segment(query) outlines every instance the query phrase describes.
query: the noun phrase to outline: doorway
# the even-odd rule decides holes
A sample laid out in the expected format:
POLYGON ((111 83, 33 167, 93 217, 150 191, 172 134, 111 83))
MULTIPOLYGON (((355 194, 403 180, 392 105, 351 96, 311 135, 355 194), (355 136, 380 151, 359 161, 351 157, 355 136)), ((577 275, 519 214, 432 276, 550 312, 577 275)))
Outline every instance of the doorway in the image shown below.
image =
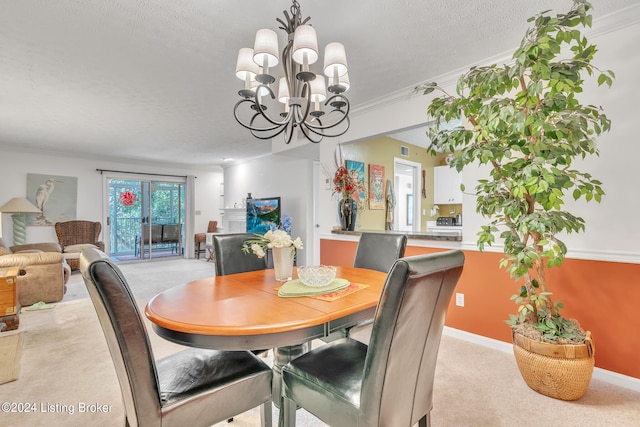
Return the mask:
POLYGON ((185 182, 177 182, 107 177, 108 197, 107 203, 108 211, 106 222, 108 229, 108 241, 109 255, 114 261, 149 260, 156 258, 177 257, 184 255, 184 214, 185 182))
POLYGON ((421 164, 400 158, 394 158, 394 189, 396 200, 394 211, 394 225, 393 229, 397 231, 403 231, 420 232, 420 196, 421 192, 420 185, 421 164))

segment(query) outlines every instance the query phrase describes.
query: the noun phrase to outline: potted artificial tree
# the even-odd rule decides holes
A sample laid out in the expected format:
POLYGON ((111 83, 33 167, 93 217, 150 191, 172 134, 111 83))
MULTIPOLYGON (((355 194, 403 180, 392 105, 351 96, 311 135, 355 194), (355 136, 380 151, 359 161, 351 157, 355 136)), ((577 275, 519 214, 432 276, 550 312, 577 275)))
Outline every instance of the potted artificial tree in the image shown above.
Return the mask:
POLYGON ((479 231, 477 242, 480 250, 502 238, 505 256, 500 263, 517 283, 518 291, 513 297, 519 309, 508 321, 514 332, 514 352, 524 379, 531 388, 546 395, 566 400, 574 400, 583 396, 590 380, 594 362, 592 341, 575 320, 564 318, 560 312, 562 304, 552 299, 545 272, 547 268, 562 265, 567 249, 559 234, 584 231, 584 219, 563 210, 563 200, 569 193, 576 199, 600 201, 604 193, 600 182, 587 173, 573 168, 574 159, 598 154, 595 138, 610 128, 610 122, 600 108, 579 103, 576 95, 583 91, 584 74, 597 75, 598 85, 611 85, 614 73, 596 68, 591 62, 596 51, 579 30, 591 25, 590 4, 587 0, 575 0, 569 13, 550 16, 548 10, 530 19, 532 23, 509 65, 473 67, 458 80, 456 95, 450 95, 434 82, 415 87, 417 92, 426 94, 436 90, 444 94, 431 101, 427 111, 436 123, 429 130, 431 152, 456 152, 449 165, 460 171, 471 163, 489 166, 489 177, 475 186, 476 210, 491 221, 479 231), (465 125, 451 130, 439 125, 461 117, 465 125), (547 347, 551 347, 540 354, 537 347, 547 347), (577 356, 567 359, 564 354, 577 356))

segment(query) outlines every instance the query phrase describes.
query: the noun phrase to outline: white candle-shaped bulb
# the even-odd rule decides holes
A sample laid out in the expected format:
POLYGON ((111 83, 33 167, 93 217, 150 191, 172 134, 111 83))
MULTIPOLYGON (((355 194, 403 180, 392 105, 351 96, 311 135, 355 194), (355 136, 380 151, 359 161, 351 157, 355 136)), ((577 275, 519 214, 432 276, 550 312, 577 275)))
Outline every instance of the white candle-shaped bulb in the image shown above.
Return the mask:
POLYGON ((326 98, 326 92, 325 81, 324 76, 317 75, 315 79, 310 82, 311 100, 314 104, 315 111, 320 110, 320 102, 323 102, 326 98))
POLYGON ((254 46, 254 54, 253 59, 255 63, 262 67, 262 74, 268 74, 268 69, 275 66, 279 63, 277 34, 273 31, 268 29, 261 29, 257 31, 254 46))
POLYGON ((348 69, 346 54, 344 47, 341 43, 334 42, 328 44, 325 49, 324 64, 324 72, 327 77, 333 77, 336 71, 339 77, 347 73, 348 69))
POLYGON ((278 90, 278 101, 285 104, 287 109, 288 107, 288 103, 290 96, 290 94, 287 82, 285 77, 281 77, 279 81, 278 90))
POLYGON ((349 75, 350 74, 346 73, 344 75, 339 77, 339 84, 346 89, 343 90, 346 92, 350 87, 350 82, 349 75))
POLYGON ((296 28, 294 35, 294 39, 292 49, 292 59, 299 64, 303 65, 305 60, 303 55, 307 55, 307 64, 314 64, 318 59, 318 49, 316 31, 311 25, 301 25, 296 28))
POLYGON ((246 82, 247 78, 250 80, 254 80, 256 74, 258 74, 260 70, 258 66, 253 59, 254 54, 254 50, 250 48, 241 48, 239 51, 237 60, 236 69, 236 76, 240 79, 246 82))

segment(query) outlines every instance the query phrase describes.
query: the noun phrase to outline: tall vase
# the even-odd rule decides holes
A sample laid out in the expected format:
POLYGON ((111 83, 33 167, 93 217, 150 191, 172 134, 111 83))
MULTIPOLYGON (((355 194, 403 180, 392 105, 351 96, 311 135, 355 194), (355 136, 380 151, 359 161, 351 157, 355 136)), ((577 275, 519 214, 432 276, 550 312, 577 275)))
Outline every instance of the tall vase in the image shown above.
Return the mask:
POLYGON ((340 221, 340 225, 342 230, 354 231, 356 222, 357 214, 357 205, 356 201, 350 198, 344 198, 339 201, 338 206, 338 210, 340 221))
POLYGON ((276 280, 281 281, 287 281, 292 279, 295 249, 291 247, 283 248, 276 248, 272 248, 272 253, 275 275, 276 280))

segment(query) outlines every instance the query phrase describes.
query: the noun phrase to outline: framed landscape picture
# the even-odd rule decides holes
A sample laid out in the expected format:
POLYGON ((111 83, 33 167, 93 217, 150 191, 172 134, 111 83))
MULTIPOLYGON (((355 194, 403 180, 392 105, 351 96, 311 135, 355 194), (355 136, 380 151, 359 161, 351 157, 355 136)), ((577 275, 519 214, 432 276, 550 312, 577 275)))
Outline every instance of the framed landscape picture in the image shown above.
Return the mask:
POLYGON ((371 164, 369 166, 369 209, 384 209, 385 205, 384 193, 385 171, 384 166, 371 164))
POLYGON ((247 199, 246 206, 246 232, 264 234, 274 226, 278 228, 280 221, 280 205, 281 201, 280 197, 272 197, 268 198, 247 199))

